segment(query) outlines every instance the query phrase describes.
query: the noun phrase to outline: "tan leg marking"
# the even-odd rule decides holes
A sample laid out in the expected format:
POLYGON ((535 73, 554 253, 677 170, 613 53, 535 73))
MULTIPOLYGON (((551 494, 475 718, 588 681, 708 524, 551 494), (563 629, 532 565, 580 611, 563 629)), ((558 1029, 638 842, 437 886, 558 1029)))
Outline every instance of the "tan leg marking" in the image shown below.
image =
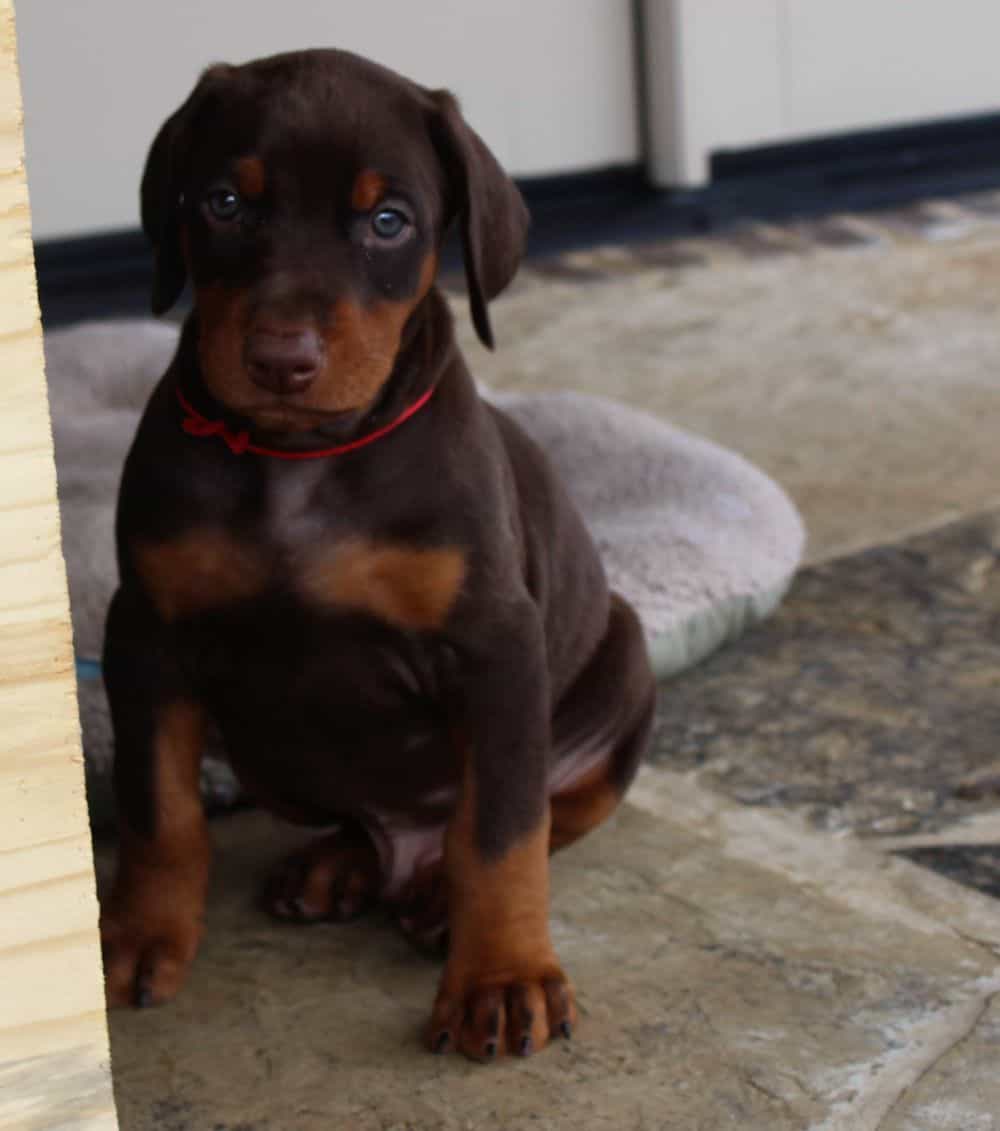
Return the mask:
POLYGON ((111 898, 102 910, 101 927, 108 1005, 150 1005, 167 1000, 179 990, 201 941, 210 852, 209 839, 199 790, 199 772, 206 723, 201 709, 188 702, 176 702, 164 710, 159 720, 154 752, 154 829, 151 836, 143 836, 121 824, 118 870, 111 898))
POLYGON ((498 860, 484 860, 479 850, 476 829, 475 782, 468 764, 462 796, 445 838, 450 933, 449 954, 426 1036, 430 1048, 439 1052, 452 1043, 471 1058, 488 1059, 505 1051, 526 1055, 543 1048, 553 1033, 569 1033, 576 1016, 572 990, 554 954, 549 934, 549 817, 547 809, 537 828, 517 842, 498 860))

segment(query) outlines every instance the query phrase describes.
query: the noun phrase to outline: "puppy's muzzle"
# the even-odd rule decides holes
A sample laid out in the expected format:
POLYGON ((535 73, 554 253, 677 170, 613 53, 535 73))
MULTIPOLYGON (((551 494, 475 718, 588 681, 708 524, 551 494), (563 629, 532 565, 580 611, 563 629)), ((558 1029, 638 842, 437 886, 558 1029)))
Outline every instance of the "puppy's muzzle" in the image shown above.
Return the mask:
POLYGON ((312 328, 290 327, 278 329, 252 329, 247 337, 244 352, 246 366, 254 384, 271 392, 286 396, 299 394, 307 390, 322 370, 325 358, 325 347, 320 335, 312 328))

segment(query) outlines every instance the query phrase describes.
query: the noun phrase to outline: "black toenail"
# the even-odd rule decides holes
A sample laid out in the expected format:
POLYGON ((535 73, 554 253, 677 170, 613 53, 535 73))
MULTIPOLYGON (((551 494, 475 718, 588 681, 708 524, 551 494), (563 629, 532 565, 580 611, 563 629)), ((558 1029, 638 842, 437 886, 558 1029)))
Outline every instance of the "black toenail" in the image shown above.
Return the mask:
POLYGON ((572 1028, 570 1023, 568 1020, 562 1022, 560 1026, 560 1033, 564 1038, 569 1039, 572 1037, 572 1028))
POLYGON ((484 1051, 487 1058, 491 1059, 496 1056, 497 1048, 497 1044, 495 1040, 491 1040, 486 1043, 484 1051))
POLYGON ((434 1045, 433 1052, 436 1054, 441 1054, 446 1051, 447 1048, 450 1041, 450 1034, 447 1030, 438 1035, 438 1037, 434 1045))
POLYGON ((524 1057, 530 1056, 533 1051, 533 1044, 531 1036, 527 1035, 522 1038, 520 1049, 520 1055, 524 1057))

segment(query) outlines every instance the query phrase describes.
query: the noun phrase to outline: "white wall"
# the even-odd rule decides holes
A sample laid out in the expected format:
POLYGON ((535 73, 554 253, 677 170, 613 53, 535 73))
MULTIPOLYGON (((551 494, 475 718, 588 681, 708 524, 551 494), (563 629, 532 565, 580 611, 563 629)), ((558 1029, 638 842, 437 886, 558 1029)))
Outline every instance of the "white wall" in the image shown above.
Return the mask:
POLYGON ((862 128, 875 124, 902 123, 1000 109, 1000 4, 993 0, 811 0, 781 0, 782 46, 783 130, 792 135, 862 128))
POLYGON ((709 157, 714 150, 796 140, 812 136, 1000 110, 1000 3, 996 0, 643 0, 648 34, 646 52, 652 119, 649 165, 654 180, 662 184, 699 184, 707 178, 709 157))
POLYGON ((268 5, 237 0, 19 0, 17 26, 25 107, 28 174, 36 238, 63 236, 137 225, 137 185, 147 146, 160 122, 183 99, 201 69, 212 61, 237 61, 304 46, 340 46, 365 54, 431 86, 448 86, 460 95, 468 117, 512 173, 526 175, 564 172, 639 160, 631 1, 625 0, 414 0, 361 4, 353 0, 282 0, 268 5))

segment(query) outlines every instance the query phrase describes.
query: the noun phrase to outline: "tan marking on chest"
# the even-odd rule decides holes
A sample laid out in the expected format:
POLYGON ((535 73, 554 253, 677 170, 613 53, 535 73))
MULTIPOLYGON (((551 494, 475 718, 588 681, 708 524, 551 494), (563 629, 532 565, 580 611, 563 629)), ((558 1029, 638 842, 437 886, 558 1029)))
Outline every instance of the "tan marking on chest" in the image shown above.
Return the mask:
POLYGON ((203 610, 252 598, 262 591, 269 573, 266 562, 257 551, 223 531, 211 528, 196 528, 168 541, 140 543, 134 547, 136 566, 158 611, 168 621, 203 610))
POLYGON ((441 627, 459 593, 466 574, 465 554, 456 547, 424 548, 378 543, 358 538, 343 543, 312 558, 299 578, 302 589, 307 596, 323 604, 369 613, 379 619, 404 629, 428 630, 441 627))

